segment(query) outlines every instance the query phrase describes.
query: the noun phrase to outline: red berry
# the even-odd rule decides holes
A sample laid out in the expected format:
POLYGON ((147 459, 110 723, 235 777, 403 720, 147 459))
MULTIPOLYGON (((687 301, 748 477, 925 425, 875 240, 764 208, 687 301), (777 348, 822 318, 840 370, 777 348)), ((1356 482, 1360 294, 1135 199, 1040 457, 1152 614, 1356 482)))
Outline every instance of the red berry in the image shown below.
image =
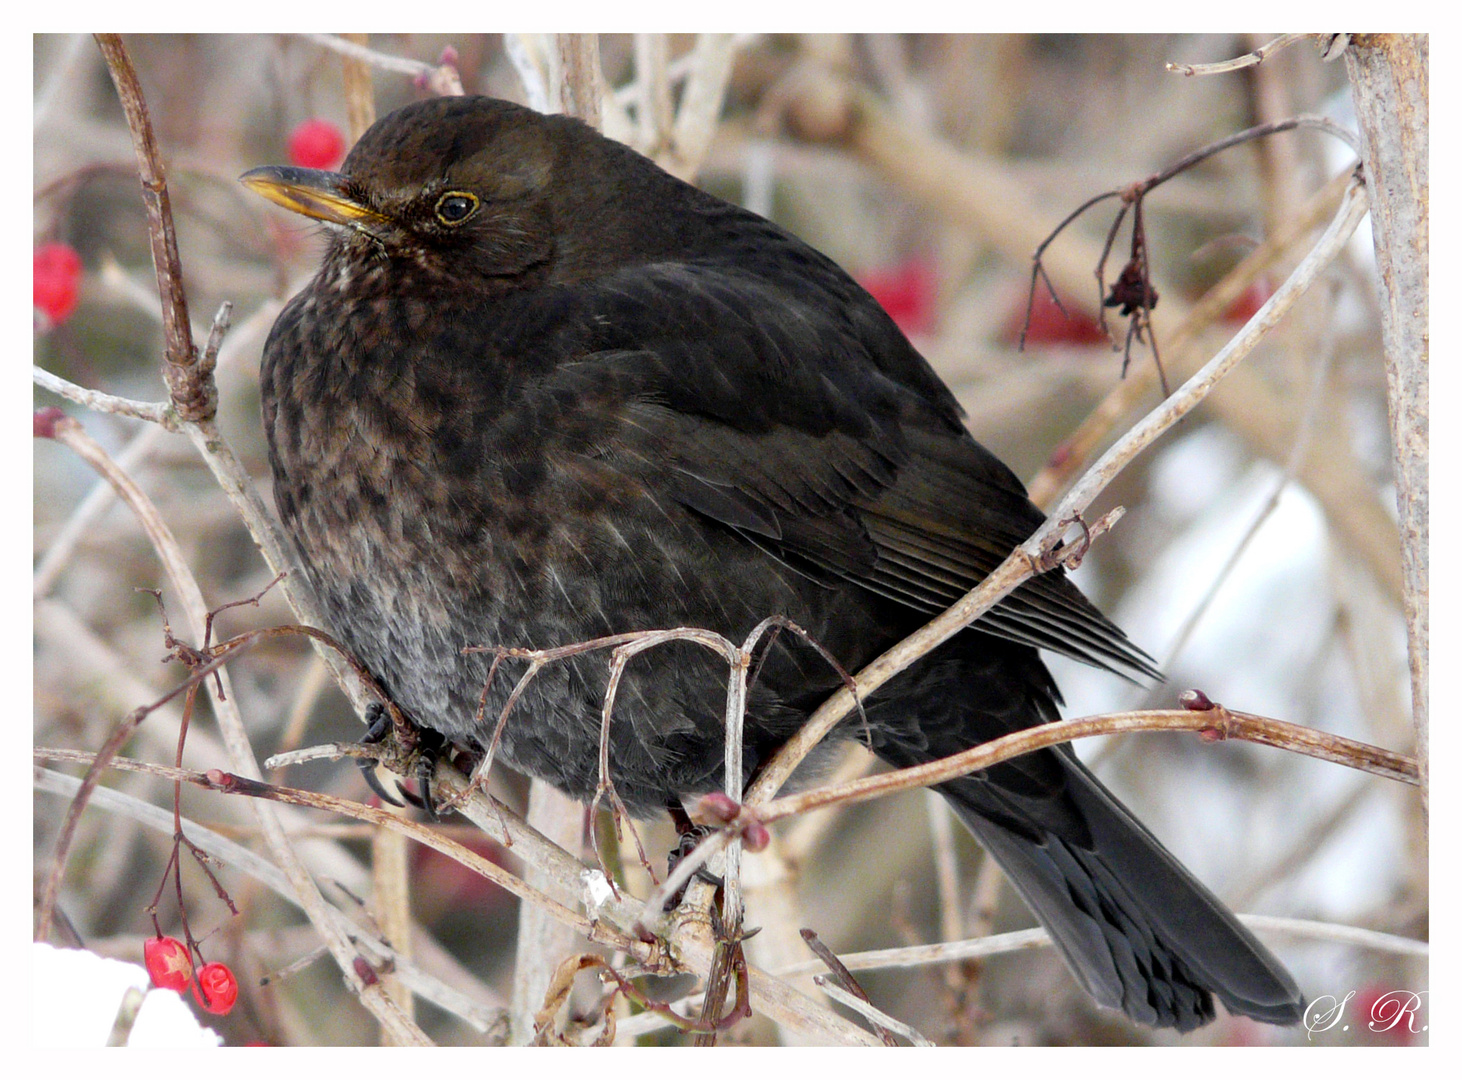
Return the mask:
POLYGON ((880 304, 906 334, 918 334, 928 332, 933 327, 937 296, 937 282, 934 270, 926 261, 913 257, 891 268, 867 273, 859 282, 880 304))
POLYGON ((238 986, 237 979, 227 965, 212 961, 199 970, 194 992, 199 1002, 206 1011, 219 1015, 225 1015, 233 1008, 238 996, 238 986))
POLYGON ((1229 305, 1221 316, 1221 320, 1228 323, 1244 324, 1263 306, 1272 295, 1274 291, 1266 279, 1261 278, 1250 285, 1248 289, 1229 305))
POLYGON ((191 982, 193 970, 187 947, 176 938, 159 936, 146 940, 144 944, 144 960, 145 966, 155 986, 180 992, 186 989, 191 982))
POLYGON ((288 155, 291 163, 299 167, 317 169, 333 169, 343 160, 346 148, 344 136, 335 125, 321 118, 313 118, 300 123, 288 137, 288 155))
POLYGON ((1026 344, 1037 346, 1087 346, 1107 342, 1107 337, 1096 318, 1067 303, 1064 312, 1043 285, 1037 283, 1034 301, 1030 305, 1029 325, 1026 325, 1027 296, 1022 294, 1018 303, 1013 304, 1002 326, 1001 340, 1013 344, 1019 342, 1024 327, 1026 344))
POLYGON ((67 244, 54 242, 42 245, 34 250, 34 307, 46 315, 51 326, 61 325, 72 313, 78 302, 82 263, 78 254, 67 244))

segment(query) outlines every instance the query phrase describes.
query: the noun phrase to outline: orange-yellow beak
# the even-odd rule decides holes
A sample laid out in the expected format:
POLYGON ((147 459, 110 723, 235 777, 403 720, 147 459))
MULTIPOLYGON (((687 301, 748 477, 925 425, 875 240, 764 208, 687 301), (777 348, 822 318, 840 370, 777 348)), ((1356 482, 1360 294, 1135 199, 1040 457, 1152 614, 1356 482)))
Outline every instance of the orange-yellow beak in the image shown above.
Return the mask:
POLYGON ((239 178, 241 183, 278 205, 307 217, 336 224, 357 227, 386 223, 389 219, 364 205, 351 194, 348 179, 339 173, 286 166, 265 166, 249 170, 239 178))

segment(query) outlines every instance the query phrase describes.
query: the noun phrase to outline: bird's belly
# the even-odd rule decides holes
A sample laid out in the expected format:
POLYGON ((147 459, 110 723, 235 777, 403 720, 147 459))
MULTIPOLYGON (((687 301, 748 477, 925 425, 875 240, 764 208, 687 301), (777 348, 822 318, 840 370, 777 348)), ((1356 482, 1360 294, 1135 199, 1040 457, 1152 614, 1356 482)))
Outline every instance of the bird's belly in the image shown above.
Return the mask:
MULTIPOLYGON (((792 582, 758 550, 674 507, 623 507, 610 498, 585 507, 560 491, 466 521, 407 475, 372 491, 356 469, 350 480, 315 488, 321 494, 296 506, 289 524, 331 627, 415 720, 460 743, 486 746, 528 661, 508 657, 493 672, 494 648, 552 649, 628 632, 688 626, 714 630, 738 642, 764 617, 778 613, 803 622, 813 618, 792 582)), ((673 641, 636 656, 622 674, 609 724, 611 772, 621 796, 634 811, 658 808, 674 796, 717 788, 723 759, 724 706, 729 669, 724 659, 699 645, 673 641)), ((498 750, 508 763, 583 799, 591 796, 599 779, 598 760, 612 650, 599 648, 554 660, 538 670, 514 704, 498 750)), ((749 724, 750 764, 794 730, 802 714, 786 708, 770 680, 760 689, 749 724)))

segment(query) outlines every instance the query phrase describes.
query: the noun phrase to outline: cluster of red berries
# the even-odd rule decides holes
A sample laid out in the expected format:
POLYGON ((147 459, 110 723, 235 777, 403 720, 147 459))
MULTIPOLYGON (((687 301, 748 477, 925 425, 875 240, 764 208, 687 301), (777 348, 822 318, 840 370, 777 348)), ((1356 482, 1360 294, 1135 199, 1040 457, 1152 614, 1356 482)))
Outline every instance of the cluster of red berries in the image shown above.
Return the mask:
POLYGON ((238 980, 228 966, 219 962, 209 962, 195 972, 188 948, 184 943, 172 937, 155 936, 144 943, 144 963, 155 986, 181 993, 190 987, 200 1006, 209 1013, 224 1015, 232 1009, 238 997, 238 980))

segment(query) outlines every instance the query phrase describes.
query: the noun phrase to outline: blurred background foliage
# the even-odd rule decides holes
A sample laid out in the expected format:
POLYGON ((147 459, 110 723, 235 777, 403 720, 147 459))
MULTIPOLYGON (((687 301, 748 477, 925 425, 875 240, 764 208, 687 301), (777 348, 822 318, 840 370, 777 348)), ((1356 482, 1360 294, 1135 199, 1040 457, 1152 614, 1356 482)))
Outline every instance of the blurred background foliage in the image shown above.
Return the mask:
MULTIPOLYGON (((1225 59, 1258 45, 1258 36, 746 36, 740 37, 722 116, 697 183, 774 219, 838 260, 890 309, 968 409, 970 430, 1029 481, 1121 379, 1122 358, 1096 326, 1096 288, 1037 305, 1025 351, 1019 351, 1032 248, 1011 236, 1044 235, 1090 195, 1140 179, 1202 144, 1256 123, 1306 112, 1346 118, 1345 72, 1303 43, 1246 72, 1184 79, 1163 64, 1225 59), (939 147, 977 165, 993 187, 940 193, 917 170, 837 128, 822 131, 812 77, 867 91, 913 147, 939 147), (1002 202, 1007 226, 952 210, 960 198, 1002 202)), ((1147 690, 1058 662, 1069 715, 1171 703, 1189 685, 1224 703, 1410 752, 1405 646, 1393 569, 1358 545, 1323 477, 1339 473, 1394 517, 1373 267, 1366 234, 1245 365, 1273 408, 1250 407, 1229 385, 1124 473, 1097 511, 1119 502, 1130 512, 1079 571, 1083 587, 1165 666, 1169 682, 1147 690), (1295 444, 1328 448, 1291 468, 1295 444)), ((288 161, 290 133, 314 117, 348 130, 340 56, 301 36, 128 36, 168 171, 187 290, 200 341, 221 301, 235 306, 219 369, 221 428, 262 489, 269 483, 256 389, 259 350, 280 304, 312 274, 322 238, 235 183, 247 167, 288 161)), ((1078 749, 1183 861, 1238 910, 1330 921, 1426 939, 1429 905, 1424 839, 1414 790, 1271 749, 1149 734, 1078 749)), ((90 37, 35 38, 34 243, 65 242, 84 267, 75 313, 35 335, 35 362, 82 385, 129 397, 161 400, 159 316, 134 155, 112 84, 90 37)), ((753 960, 772 966, 808 959, 794 928, 808 925, 840 953, 1032 925, 1021 902, 981 870, 983 856, 959 828, 940 846, 936 802, 918 793, 811 818, 777 834, 776 859, 748 864, 753 960), (958 910, 941 907, 934 857, 943 849, 957 878, 958 910), (988 919, 969 899, 994 898, 988 919)), ((149 589, 169 587, 139 526, 115 501, 73 523, 99 480, 63 446, 38 440, 34 454, 35 744, 95 749, 122 715, 176 684, 149 589)), ((1316 133, 1294 133, 1230 150, 1158 189, 1144 207, 1155 278, 1169 308, 1193 302, 1351 161, 1316 133)), ((967 964, 868 973, 861 980, 876 1004, 942 1043, 1176 1043, 1093 1007, 1049 949, 967 964)), ((231 919, 198 873, 186 879, 193 927, 241 976, 242 1005, 217 1025, 230 1043, 339 1044, 375 1042, 374 1022, 346 995, 328 958, 258 986, 318 944, 293 908, 226 867, 221 872, 241 915, 231 919)), ((177 533, 211 604, 256 595, 270 577, 231 507, 184 439, 65 404, 127 467, 177 533)), ((517 901, 436 855, 412 849, 416 962, 489 1005, 510 993, 517 901)), ((136 960, 168 842, 122 817, 88 812, 61 900, 73 934, 101 953, 136 960)), ((261 648, 230 668, 259 752, 360 736, 359 722, 301 644, 261 648)), ((1265 935, 1311 997, 1427 989, 1427 961, 1311 938, 1265 935)), ((500 35, 376 35, 371 48, 434 65, 452 47, 465 91, 526 100, 500 35)), ((303 851, 333 900, 370 921, 367 828, 299 815, 303 851)), ((250 843, 253 821, 237 800, 184 791, 184 813, 250 843)), ((1185 1042, 1305 1044, 1307 1034, 1225 1017, 1185 1042)), ((1211 355, 1289 270, 1283 261, 1198 339, 1199 360, 1211 355)), ((126 753, 170 763, 180 714, 174 705, 150 717, 126 753)), ((279 782, 365 798, 356 770, 344 764, 293 768, 279 782)), ((277 592, 220 617, 222 633, 294 620, 277 592)), ((636 74, 631 35, 601 37, 605 82, 623 88, 636 74)), ((372 71, 377 114, 428 94, 407 74, 372 71)), ((36 868, 43 871, 65 803, 36 795, 36 868)), ((207 769, 223 761, 201 700, 185 763, 207 769)), ((439 1042, 478 1042, 480 1034, 425 1005, 420 1021, 439 1042)), ((1099 207, 1056 244, 1101 245, 1112 215, 1099 207)), ((114 773, 107 783, 167 806, 167 785, 114 773)), ((1387 1043, 1401 1036, 1353 1025, 1325 1041, 1387 1043)), ((525 784, 498 767, 497 794, 521 805, 525 784)), ((726 1040, 770 1041, 776 1032, 753 1020, 726 1040)), ((1150 352, 1136 347, 1128 378, 1150 378, 1150 352)), ((692 49, 693 36, 670 36, 671 61, 692 49)), ((1125 231, 1107 270, 1109 280, 1126 259, 1125 231)), ((1159 402, 1151 387, 1125 422, 1159 402)), ((666 850, 672 834, 657 823, 648 836, 666 850)))

